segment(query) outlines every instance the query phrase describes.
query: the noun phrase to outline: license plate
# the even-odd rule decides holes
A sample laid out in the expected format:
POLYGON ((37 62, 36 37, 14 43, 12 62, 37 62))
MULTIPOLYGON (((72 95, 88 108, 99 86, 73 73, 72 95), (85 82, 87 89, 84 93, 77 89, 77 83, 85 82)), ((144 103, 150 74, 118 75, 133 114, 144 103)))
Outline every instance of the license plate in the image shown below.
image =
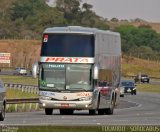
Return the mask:
POLYGON ((131 92, 131 89, 128 89, 127 92, 131 92))
POLYGON ((62 102, 61 107, 69 107, 69 104, 63 103, 62 102))

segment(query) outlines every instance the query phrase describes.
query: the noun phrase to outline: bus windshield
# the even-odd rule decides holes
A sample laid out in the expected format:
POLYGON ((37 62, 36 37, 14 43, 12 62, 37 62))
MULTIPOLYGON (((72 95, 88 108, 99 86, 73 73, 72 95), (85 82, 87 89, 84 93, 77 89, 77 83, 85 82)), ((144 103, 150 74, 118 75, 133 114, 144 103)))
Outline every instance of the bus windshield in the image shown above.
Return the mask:
POLYGON ((40 88, 41 90, 56 91, 66 91, 64 90, 71 91, 91 91, 92 89, 91 84, 92 79, 91 78, 91 64, 58 64, 44 63, 40 65, 40 76, 39 80, 40 88))
POLYGON ((44 34, 43 37, 43 39, 41 51, 41 56, 46 56, 63 57, 93 57, 94 55, 94 37, 93 35, 75 34, 44 34))
POLYGON ((59 90, 63 90, 65 86, 65 65, 63 64, 44 64, 40 65, 40 80, 39 85, 40 83, 40 89, 49 90, 57 90, 55 89, 59 90))
POLYGON ((91 65, 81 64, 70 64, 66 66, 66 89, 73 90, 78 90, 82 89, 88 91, 86 90, 91 90, 91 65))

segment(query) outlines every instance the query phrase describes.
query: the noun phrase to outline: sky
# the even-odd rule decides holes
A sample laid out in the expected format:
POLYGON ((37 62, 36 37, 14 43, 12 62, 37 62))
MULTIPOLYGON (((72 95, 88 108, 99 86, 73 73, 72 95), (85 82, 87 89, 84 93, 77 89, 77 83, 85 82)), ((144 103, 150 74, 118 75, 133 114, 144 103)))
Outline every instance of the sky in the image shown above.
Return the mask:
POLYGON ((97 14, 105 18, 111 19, 111 18, 115 17, 119 19, 126 19, 128 20, 138 18, 151 22, 160 22, 160 0, 84 0, 85 2, 90 3, 93 5, 93 9, 96 13, 97 14))
MULTIPOLYGON (((149 22, 160 22, 160 0, 83 0, 81 1, 86 2, 94 6, 92 10, 98 15, 103 17, 104 18, 108 18, 109 20, 114 17, 119 19, 120 20, 125 19, 129 20, 139 18, 145 20, 149 22)), ((53 1, 55 0, 50 0, 53 1)))

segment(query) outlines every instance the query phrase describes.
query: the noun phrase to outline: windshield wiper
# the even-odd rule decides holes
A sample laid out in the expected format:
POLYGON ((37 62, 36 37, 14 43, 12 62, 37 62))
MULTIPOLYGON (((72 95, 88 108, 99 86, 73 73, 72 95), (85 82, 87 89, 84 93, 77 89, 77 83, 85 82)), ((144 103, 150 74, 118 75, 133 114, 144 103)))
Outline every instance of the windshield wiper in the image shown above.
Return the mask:
POLYGON ((58 91, 62 91, 57 87, 51 87, 58 91))
POLYGON ((40 87, 41 90, 45 90, 49 91, 47 90, 51 91, 55 91, 58 90, 56 91, 61 91, 59 88, 55 87, 42 87, 44 88, 40 87))

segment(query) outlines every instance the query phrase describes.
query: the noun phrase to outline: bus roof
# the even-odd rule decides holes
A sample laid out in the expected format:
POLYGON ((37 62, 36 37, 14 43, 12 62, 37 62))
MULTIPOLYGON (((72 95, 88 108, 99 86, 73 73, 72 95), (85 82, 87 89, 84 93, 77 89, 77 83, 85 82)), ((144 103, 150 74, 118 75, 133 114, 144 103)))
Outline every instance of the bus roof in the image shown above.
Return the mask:
POLYGON ((118 35, 119 37, 119 33, 113 32, 109 30, 100 30, 96 28, 92 28, 79 26, 68 26, 64 27, 54 27, 45 29, 43 33, 70 33, 85 34, 94 34, 98 33, 107 34, 118 35))

